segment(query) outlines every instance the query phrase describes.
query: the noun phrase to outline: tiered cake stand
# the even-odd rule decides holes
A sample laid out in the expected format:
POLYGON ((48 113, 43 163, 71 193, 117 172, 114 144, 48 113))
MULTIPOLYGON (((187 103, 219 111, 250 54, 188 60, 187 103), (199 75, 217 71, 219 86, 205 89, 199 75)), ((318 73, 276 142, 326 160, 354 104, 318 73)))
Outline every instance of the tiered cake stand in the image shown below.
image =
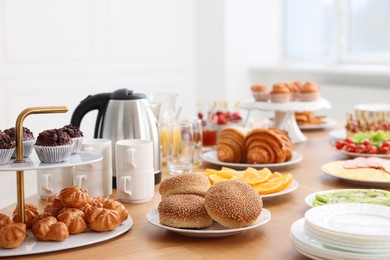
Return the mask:
POLYGON ((271 111, 275 111, 274 120, 274 127, 287 131, 293 143, 299 143, 304 142, 308 139, 301 131, 298 126, 295 119, 295 112, 311 111, 325 109, 331 109, 331 104, 325 99, 321 97, 318 101, 308 102, 290 102, 282 103, 264 102, 246 101, 241 104, 241 108, 248 110, 247 116, 245 120, 245 126, 253 110, 271 111))

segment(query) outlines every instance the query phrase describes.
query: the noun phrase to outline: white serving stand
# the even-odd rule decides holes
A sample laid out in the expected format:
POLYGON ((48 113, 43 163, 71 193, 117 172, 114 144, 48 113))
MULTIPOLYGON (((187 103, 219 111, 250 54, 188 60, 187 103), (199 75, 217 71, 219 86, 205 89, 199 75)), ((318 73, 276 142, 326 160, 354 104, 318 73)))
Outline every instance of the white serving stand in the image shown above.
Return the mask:
POLYGON ((296 101, 292 102, 278 103, 267 101, 269 102, 263 102, 251 100, 242 102, 240 108, 248 110, 248 112, 245 121, 245 125, 247 125, 248 120, 253 109, 254 110, 271 111, 275 111, 274 122, 274 127, 280 129, 287 131, 293 143, 299 143, 307 141, 307 137, 302 133, 296 122, 295 117, 295 112, 311 111, 325 109, 331 109, 331 104, 325 99, 321 97, 318 101, 308 102, 296 101))

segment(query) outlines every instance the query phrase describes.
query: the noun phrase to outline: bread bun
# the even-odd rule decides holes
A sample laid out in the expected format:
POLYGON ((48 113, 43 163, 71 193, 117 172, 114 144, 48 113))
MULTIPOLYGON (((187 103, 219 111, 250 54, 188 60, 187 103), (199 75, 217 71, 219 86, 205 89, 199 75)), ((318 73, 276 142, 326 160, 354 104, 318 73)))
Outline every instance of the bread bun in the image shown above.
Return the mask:
POLYGON ((67 227, 65 223, 59 222, 58 222, 56 218, 51 216, 49 216, 39 220, 37 223, 35 223, 31 230, 33 234, 38 240, 43 241, 62 241, 66 239, 69 235, 69 232, 67 227))
POLYGON ((89 200, 89 196, 87 191, 77 186, 66 188, 65 188, 59 192, 59 198, 61 202, 64 207, 75 208, 82 208, 86 206, 88 204, 89 200))
POLYGON ((26 236, 26 225, 23 223, 10 223, 5 225, 0 228, 0 246, 4 248, 15 248, 19 246, 24 240, 26 236))
POLYGON ((121 221, 121 217, 119 213, 115 210, 108 209, 91 206, 90 205, 86 207, 85 212, 85 219, 88 224, 90 229, 94 231, 102 232, 106 231, 110 231, 115 229, 120 225, 121 221))
POLYGON ((161 224, 172 227, 179 228, 204 228, 208 227, 212 225, 212 218, 208 214, 204 204, 205 199, 199 196, 191 194, 176 194, 165 197, 159 204, 158 208, 159 216, 161 224))
POLYGON ((184 174, 170 177, 161 182, 159 189, 159 192, 163 198, 170 195, 177 194, 193 194, 198 195, 204 197, 206 193, 211 186, 209 179, 205 176, 198 174, 191 173, 189 174, 184 174))
POLYGON ((251 187, 250 185, 240 181, 234 180, 224 180, 213 185, 206 194, 205 201, 205 206, 208 213, 215 221, 228 228, 239 228, 252 225, 261 213, 263 204, 261 198, 256 190, 251 187))
POLYGON ((58 214, 57 219, 60 223, 61 222, 65 223, 68 228, 69 232, 69 234, 76 234, 85 232, 87 228, 87 225, 85 221, 85 215, 83 211, 79 209, 73 208, 62 208, 58 214))

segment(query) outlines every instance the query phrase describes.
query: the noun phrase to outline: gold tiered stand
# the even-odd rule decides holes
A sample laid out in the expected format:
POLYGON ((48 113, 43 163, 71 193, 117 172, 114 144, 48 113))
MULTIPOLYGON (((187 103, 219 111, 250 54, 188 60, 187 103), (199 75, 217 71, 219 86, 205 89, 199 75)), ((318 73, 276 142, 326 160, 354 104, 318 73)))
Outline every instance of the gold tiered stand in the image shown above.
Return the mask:
MULTIPOLYGON (((25 118, 31 114, 56 113, 64 113, 68 111, 67 107, 63 106, 48 106, 46 107, 34 107, 28 108, 22 111, 19 115, 16 121, 16 127, 15 125, 16 133, 16 158, 15 163, 24 163, 23 154, 23 122, 25 118)), ((24 171, 19 170, 15 173, 17 173, 17 202, 18 218, 18 222, 24 223, 25 219, 25 208, 24 185, 24 171)))

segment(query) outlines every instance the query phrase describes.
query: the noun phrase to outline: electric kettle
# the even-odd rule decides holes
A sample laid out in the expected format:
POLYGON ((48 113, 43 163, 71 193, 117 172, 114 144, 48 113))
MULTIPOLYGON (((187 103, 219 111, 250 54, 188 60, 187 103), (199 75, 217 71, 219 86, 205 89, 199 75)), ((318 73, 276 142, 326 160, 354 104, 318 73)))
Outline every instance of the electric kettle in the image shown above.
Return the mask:
POLYGON ((112 146, 113 185, 116 186, 115 161, 115 145, 116 141, 126 139, 135 139, 152 140, 154 147, 154 157, 155 185, 161 182, 161 173, 162 163, 160 149, 160 140, 158 128, 158 107, 153 107, 144 94, 135 93, 131 90, 125 89, 120 89, 110 93, 103 93, 89 96, 80 102, 73 113, 71 120, 72 125, 79 127, 84 116, 89 112, 93 110, 98 110, 94 133, 94 138, 104 138, 111 139, 113 147, 112 146))

